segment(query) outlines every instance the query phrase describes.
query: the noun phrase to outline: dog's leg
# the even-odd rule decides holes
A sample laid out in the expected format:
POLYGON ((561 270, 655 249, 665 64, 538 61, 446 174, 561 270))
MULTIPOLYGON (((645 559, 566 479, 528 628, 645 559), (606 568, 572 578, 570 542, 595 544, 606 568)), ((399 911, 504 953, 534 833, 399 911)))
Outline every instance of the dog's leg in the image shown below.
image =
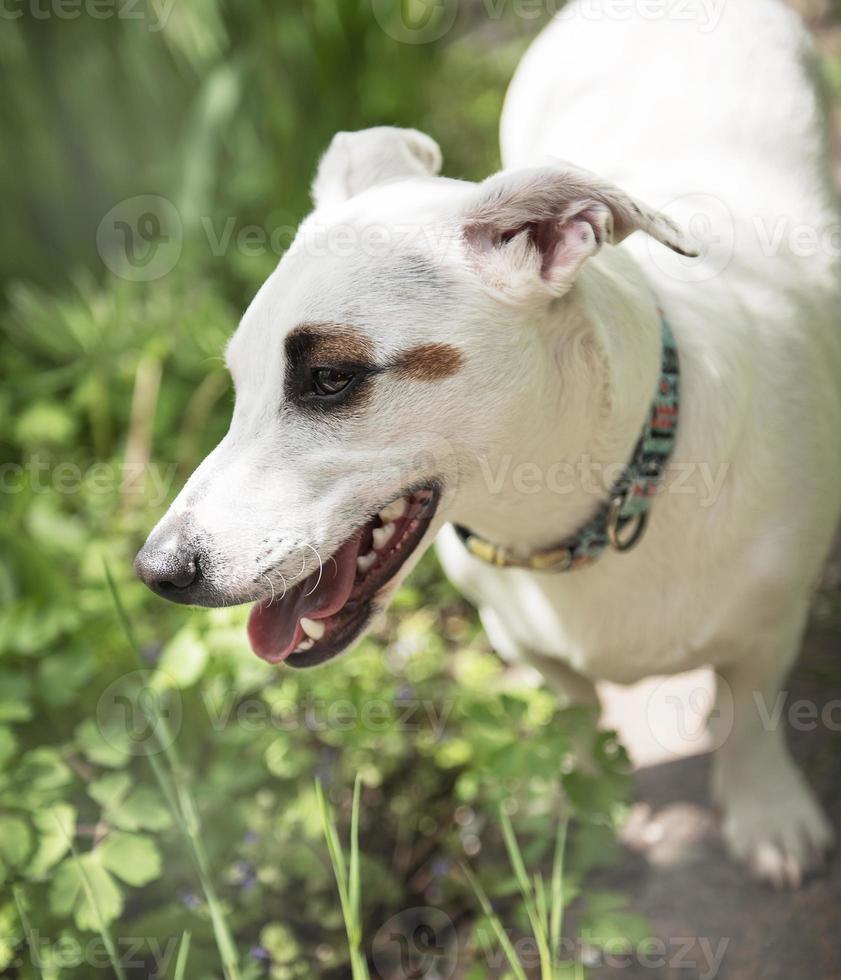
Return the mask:
POLYGON ((563 707, 578 706, 600 707, 596 689, 593 682, 560 660, 525 650, 522 655, 524 660, 540 672, 549 686, 556 694, 563 707))
POLYGON ((788 752, 778 699, 788 670, 796 655, 805 623, 805 613, 800 612, 785 628, 774 634, 763 633, 753 645, 753 651, 735 664, 719 669, 716 707, 709 720, 717 748, 713 769, 713 792, 723 809, 723 836, 733 856, 748 863, 755 874, 779 887, 798 887, 804 874, 822 864, 834 834, 815 796, 788 752))
POLYGON ((594 683, 576 671, 561 660, 536 653, 518 643, 511 635, 493 608, 489 606, 482 606, 480 610, 480 617, 491 644, 499 655, 505 660, 512 663, 521 662, 532 666, 540 673, 559 699, 563 707, 578 705, 599 707, 599 701, 594 683))
MULTIPOLYGON (((529 651, 523 651, 522 658, 541 673, 545 681, 557 697, 562 708, 577 707, 593 708, 594 722, 598 717, 601 707, 595 685, 587 678, 576 671, 561 660, 529 651)), ((595 729, 588 727, 581 729, 575 726, 569 734, 571 747, 576 760, 576 764, 581 772, 591 776, 598 776, 599 770, 593 756, 595 729)))

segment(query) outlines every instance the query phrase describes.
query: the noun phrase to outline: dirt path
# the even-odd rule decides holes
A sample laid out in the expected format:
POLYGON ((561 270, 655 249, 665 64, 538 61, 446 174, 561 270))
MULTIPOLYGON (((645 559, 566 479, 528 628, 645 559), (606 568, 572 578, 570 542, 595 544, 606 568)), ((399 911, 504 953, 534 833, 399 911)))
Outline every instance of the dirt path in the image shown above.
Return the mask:
MULTIPOLYGON (((841 855, 835 854, 826 874, 806 882, 799 892, 779 893, 751 882, 725 855, 718 832, 718 815, 711 806, 707 789, 710 756, 703 754, 638 769, 636 780, 636 804, 625 830, 625 856, 620 865, 592 879, 594 885, 628 893, 636 910, 647 916, 661 944, 648 959, 652 966, 624 959, 609 961, 594 969, 592 977, 658 980, 831 980, 841 979, 841 855)), ((793 751, 825 805, 841 838, 841 634, 837 626, 815 626, 809 633, 784 706, 790 742, 793 751), (801 700, 815 704, 818 718, 813 730, 802 730, 793 707, 801 700)))

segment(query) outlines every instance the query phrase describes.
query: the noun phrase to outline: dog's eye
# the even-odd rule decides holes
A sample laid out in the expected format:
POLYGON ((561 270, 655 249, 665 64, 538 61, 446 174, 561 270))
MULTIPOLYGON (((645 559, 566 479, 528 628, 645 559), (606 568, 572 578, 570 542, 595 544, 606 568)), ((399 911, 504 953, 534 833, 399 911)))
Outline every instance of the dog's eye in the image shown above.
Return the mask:
POLYGON ((321 397, 328 397, 336 395, 343 391, 350 384, 354 377, 352 373, 328 367, 318 367, 312 369, 311 375, 312 393, 321 397))

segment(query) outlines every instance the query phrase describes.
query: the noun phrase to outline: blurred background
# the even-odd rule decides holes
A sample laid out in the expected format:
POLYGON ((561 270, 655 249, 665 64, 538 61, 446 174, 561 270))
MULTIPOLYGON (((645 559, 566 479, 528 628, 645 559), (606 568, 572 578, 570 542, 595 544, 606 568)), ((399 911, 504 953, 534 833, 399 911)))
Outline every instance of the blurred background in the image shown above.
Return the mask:
MULTIPOLYGON (((442 579, 430 554, 401 592, 384 626, 351 655, 313 675, 271 670, 246 649, 243 610, 190 611, 157 601, 132 579, 131 557, 184 479, 225 432, 233 397, 220 353, 250 298, 281 256, 308 207, 313 167, 335 131, 389 123, 426 130, 441 144, 446 175, 478 180, 498 167, 497 124, 507 81, 528 44, 560 3, 388 3, 381 0, 192 0, 6 0, 0 16, 0 188, 5 209, 0 228, 0 447, 0 974, 12 977, 347 977, 355 970, 314 785, 319 778, 343 843, 350 841, 354 779, 360 776, 361 936, 372 977, 482 977, 510 972, 493 926, 499 914, 530 976, 540 975, 526 900, 506 852, 500 803, 518 835, 527 867, 563 883, 562 906, 569 906, 569 976, 602 975, 604 947, 633 948, 653 932, 632 890, 599 879, 598 868, 620 861, 615 829, 627 814, 631 780, 624 750, 585 713, 561 710, 531 675, 504 668, 489 650, 473 612, 442 579), (491 899, 484 911, 461 863, 471 865, 491 899), (557 832, 568 825, 564 866, 552 865, 557 832)), ((828 91, 841 104, 841 39, 837 6, 802 2, 817 33, 828 91)), ((827 630, 839 628, 834 578, 817 606, 827 630)))

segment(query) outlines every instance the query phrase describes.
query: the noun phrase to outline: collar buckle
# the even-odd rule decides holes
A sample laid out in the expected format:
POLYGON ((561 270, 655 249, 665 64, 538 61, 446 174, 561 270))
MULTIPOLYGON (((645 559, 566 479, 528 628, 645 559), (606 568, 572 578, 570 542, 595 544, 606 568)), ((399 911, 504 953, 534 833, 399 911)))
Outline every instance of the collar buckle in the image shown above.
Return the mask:
POLYGON ((569 547, 562 546, 533 553, 527 561, 528 567, 536 571, 554 572, 567 570, 571 567, 573 560, 573 553, 569 547))
POLYGON ((606 531, 609 543, 614 550, 621 553, 631 550, 641 539, 647 527, 649 514, 648 508, 642 510, 630 517, 624 519, 621 513, 627 498, 627 493, 613 497, 609 504, 606 522, 606 531), (624 535, 625 529, 631 527, 630 534, 624 535))

